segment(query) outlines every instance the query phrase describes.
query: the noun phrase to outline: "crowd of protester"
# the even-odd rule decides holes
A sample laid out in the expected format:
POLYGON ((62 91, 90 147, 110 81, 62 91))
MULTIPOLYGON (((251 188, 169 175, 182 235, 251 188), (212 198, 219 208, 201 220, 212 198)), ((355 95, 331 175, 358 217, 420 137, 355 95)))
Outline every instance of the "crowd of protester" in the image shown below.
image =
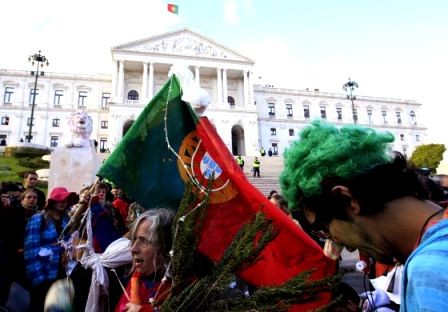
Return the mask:
MULTIPOLYGON (((14 300, 25 302, 30 311, 43 311, 49 289, 55 281, 70 276, 74 286, 73 311, 83 311, 90 306, 100 307, 105 311, 152 311, 151 305, 164 299, 165 291, 170 285, 165 276, 171 245, 171 226, 173 211, 163 208, 149 210, 128 198, 119 187, 99 181, 72 193, 62 185, 49 190, 48 196, 36 187, 38 178, 36 172, 27 172, 22 183, 2 182, 0 188, 0 309, 14 304, 14 300), (101 283, 101 274, 107 275, 107 288, 96 287, 101 283), (15 294, 17 287, 22 289, 20 298, 15 294)), ((424 301, 418 292, 423 289, 431 300, 437 300, 427 278, 419 278, 419 285, 413 284, 423 260, 412 252, 421 244, 426 247, 424 234, 437 235, 431 231, 436 224, 442 224, 444 212, 448 202, 448 175, 431 175, 429 171, 408 167, 402 155, 396 154, 392 160, 373 159, 368 169, 361 168, 356 174, 339 172, 340 176, 325 169, 317 184, 312 184, 314 171, 306 175, 306 158, 299 164, 302 175, 292 182, 287 174, 281 177, 283 195, 272 189, 267 199, 284 212, 322 247, 324 253, 337 260, 339 256, 337 245, 360 249, 360 268, 371 280, 399 271, 404 273, 399 289, 376 289, 371 285, 360 294, 344 283, 335 289, 333 311, 378 311, 379 306, 385 311, 396 311, 400 306, 390 294, 397 292, 402 295, 401 303, 405 310, 415 310, 410 304, 434 309, 434 301, 424 301), (414 247, 397 243, 395 249, 386 251, 372 247, 380 241, 394 238, 378 238, 378 233, 367 233, 374 222, 372 216, 386 214, 390 205, 395 206, 398 201, 402 210, 407 204, 418 219, 425 221, 423 225, 406 217, 409 224, 401 229, 413 234, 412 223, 421 232, 414 247), (418 267, 404 267, 408 257, 414 257, 418 267), (377 212, 372 210, 382 205, 386 208, 377 212), (357 222, 368 227, 362 230, 357 222), (355 236, 347 235, 354 230, 355 236)), ((361 166, 351 159, 355 153, 348 157, 352 167, 361 166)), ((437 252, 445 252, 443 240, 437 252)), ((393 220, 398 210, 390 213, 389 220, 393 220)), ((443 283, 447 282, 444 274, 439 271, 443 283)), ((312 145, 310 154, 319 149, 312 145)), ((438 265, 439 258, 434 258, 434 265, 438 265)), ((289 168, 285 167, 291 172, 298 168, 289 168)), ((304 138, 300 144, 308 144, 304 138)), ((448 292, 443 286, 442 292, 448 292)))

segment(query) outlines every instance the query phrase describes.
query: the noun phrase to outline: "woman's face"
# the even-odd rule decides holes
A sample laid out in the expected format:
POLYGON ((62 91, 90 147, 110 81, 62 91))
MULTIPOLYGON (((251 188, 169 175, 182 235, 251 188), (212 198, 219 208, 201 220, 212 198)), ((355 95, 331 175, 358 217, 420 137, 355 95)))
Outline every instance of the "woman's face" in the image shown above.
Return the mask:
POLYGON ((37 194, 33 192, 28 192, 24 197, 21 202, 22 206, 27 207, 35 207, 37 204, 37 194))
POLYGON ((107 190, 103 188, 100 188, 98 191, 98 197, 100 202, 102 202, 106 201, 107 190))
POLYGON ((134 267, 136 272, 140 272, 144 276, 148 276, 156 272, 163 267, 162 258, 159 254, 159 250, 157 241, 153 237, 150 241, 147 234, 151 232, 150 231, 151 221, 145 220, 139 224, 135 233, 134 241, 131 250, 133 257, 133 261, 134 267))
POLYGON ((10 197, 9 195, 5 193, 6 194, 1 194, 1 206, 5 208, 9 207, 10 205, 10 197))
POLYGON ((55 211, 60 212, 64 212, 67 208, 67 200, 62 200, 64 201, 57 201, 54 203, 54 207, 55 211))

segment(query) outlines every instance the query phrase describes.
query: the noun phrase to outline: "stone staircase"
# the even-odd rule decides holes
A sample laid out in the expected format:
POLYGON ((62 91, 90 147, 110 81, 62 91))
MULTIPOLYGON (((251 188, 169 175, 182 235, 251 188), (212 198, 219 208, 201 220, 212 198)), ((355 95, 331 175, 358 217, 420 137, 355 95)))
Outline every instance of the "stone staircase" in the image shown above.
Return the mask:
POLYGON ((264 194, 267 196, 271 190, 276 190, 281 193, 279 182, 279 177, 283 169, 283 159, 281 156, 263 157, 258 157, 261 163, 260 170, 260 178, 256 177, 254 178, 251 170, 254 157, 248 156, 244 156, 245 163, 244 170, 245 173, 251 183, 264 194))

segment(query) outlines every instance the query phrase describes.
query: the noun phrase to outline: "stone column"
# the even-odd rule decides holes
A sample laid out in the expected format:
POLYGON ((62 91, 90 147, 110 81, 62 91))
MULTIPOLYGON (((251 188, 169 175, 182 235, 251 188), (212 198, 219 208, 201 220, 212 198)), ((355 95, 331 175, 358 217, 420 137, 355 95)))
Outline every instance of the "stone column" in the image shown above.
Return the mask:
POLYGON ((117 95, 117 77, 118 67, 118 63, 119 62, 115 61, 113 63, 112 79, 111 94, 111 98, 114 99, 117 95))
POLYGON ((154 63, 150 62, 152 63, 149 63, 149 85, 148 98, 151 99, 153 98, 154 88, 154 63))
POLYGON ((199 87, 200 85, 200 77, 199 66, 195 66, 195 77, 196 83, 199 87))
POLYGON ((124 103, 123 99, 124 85, 124 61, 119 61, 119 71, 118 76, 117 91, 117 95, 124 103))
POLYGON ((218 105, 222 105, 223 104, 222 89, 222 75, 221 71, 223 71, 219 68, 217 68, 217 103, 218 105))
POLYGON ((249 92, 247 91, 249 90, 248 85, 248 71, 244 70, 243 70, 243 96, 244 106, 248 106, 249 97, 248 96, 249 92))
POLYGON ((227 85, 227 72, 226 74, 227 69, 223 69, 223 102, 226 106, 228 104, 228 100, 227 85))
POLYGON ((249 91, 248 89, 249 95, 249 105, 250 107, 254 107, 254 100, 253 83, 253 74, 250 70, 248 73, 248 83, 249 91))
POLYGON ((148 87, 148 65, 145 61, 143 64, 142 83, 142 87, 141 94, 142 92, 141 100, 145 103, 147 99, 148 95, 147 93, 148 87))

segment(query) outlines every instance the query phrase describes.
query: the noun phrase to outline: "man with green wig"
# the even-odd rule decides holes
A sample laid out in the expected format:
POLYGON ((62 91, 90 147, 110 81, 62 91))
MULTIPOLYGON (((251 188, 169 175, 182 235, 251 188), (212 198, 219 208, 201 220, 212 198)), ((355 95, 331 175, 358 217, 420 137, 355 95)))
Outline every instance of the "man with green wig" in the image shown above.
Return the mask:
POLYGON ((345 127, 339 129, 329 124, 316 121, 301 132, 300 137, 285 153, 285 167, 280 179, 282 192, 290 204, 290 209, 298 211, 302 227, 309 233, 324 233, 329 242, 333 242, 332 246, 344 246, 350 249, 358 249, 383 263, 393 263, 394 259, 405 265, 403 272, 401 303, 401 311, 448 311, 448 267, 446 263, 448 256, 448 215, 441 207, 425 199, 426 192, 419 179, 417 171, 408 163, 403 155, 397 152, 392 152, 390 143, 395 139, 391 133, 381 133, 354 125, 345 127))

